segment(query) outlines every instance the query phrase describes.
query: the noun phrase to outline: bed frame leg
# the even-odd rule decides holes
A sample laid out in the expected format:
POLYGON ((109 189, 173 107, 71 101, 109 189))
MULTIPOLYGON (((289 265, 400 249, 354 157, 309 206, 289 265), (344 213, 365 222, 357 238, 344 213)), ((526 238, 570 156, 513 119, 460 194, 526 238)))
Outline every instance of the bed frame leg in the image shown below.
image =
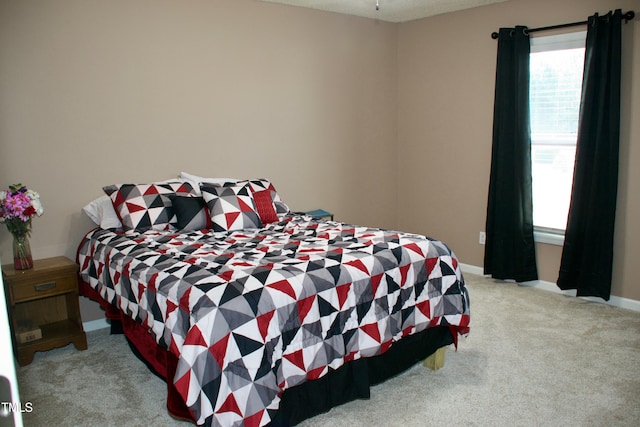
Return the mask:
POLYGON ((430 356, 423 361, 423 365, 428 368, 432 370, 437 370, 444 367, 445 361, 445 347, 441 347, 435 352, 430 356))

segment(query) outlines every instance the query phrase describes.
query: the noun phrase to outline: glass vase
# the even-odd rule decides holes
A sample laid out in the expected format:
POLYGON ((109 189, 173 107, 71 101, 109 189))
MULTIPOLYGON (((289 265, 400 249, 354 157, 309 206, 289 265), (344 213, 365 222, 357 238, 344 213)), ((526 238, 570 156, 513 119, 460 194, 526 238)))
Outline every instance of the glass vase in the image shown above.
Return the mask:
POLYGON ((14 235, 13 245, 14 267, 17 270, 24 270, 29 269, 33 267, 33 260, 29 240, 28 235, 14 235))

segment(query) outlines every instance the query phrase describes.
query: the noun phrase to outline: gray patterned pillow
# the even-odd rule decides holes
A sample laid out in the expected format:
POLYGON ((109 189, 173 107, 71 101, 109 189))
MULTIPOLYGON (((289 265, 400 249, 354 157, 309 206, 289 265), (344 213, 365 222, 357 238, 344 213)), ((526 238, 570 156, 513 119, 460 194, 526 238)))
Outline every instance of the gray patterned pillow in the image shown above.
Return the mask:
POLYGON ((205 184, 201 184, 202 195, 207 204, 212 222, 212 227, 214 231, 230 231, 254 228, 261 228, 262 224, 256 209, 250 184, 246 182, 242 182, 234 185, 224 186, 205 184))
POLYGON ((194 190, 190 184, 179 182, 165 182, 167 183, 144 184, 132 184, 112 185, 103 187, 103 191, 110 197, 114 208, 123 225, 123 230, 133 230, 139 232, 143 232, 150 229, 157 230, 167 230, 176 225, 176 219, 169 196, 177 194, 190 194, 194 190))

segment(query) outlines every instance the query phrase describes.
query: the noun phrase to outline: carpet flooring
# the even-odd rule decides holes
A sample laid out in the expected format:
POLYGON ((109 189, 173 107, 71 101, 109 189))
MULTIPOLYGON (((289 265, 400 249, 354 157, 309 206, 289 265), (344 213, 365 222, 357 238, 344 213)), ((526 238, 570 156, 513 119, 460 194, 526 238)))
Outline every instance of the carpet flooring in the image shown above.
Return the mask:
MULTIPOLYGON (((466 273, 471 303, 471 334, 459 341, 458 349, 448 347, 444 369, 430 371, 420 364, 372 389, 371 398, 348 403, 304 422, 303 427, 334 426, 640 426, 640 313, 537 289, 524 287, 466 273)), ((32 402, 33 412, 23 414, 24 426, 190 426, 188 422, 175 420, 168 415, 165 404, 166 386, 131 353, 123 336, 109 335, 108 329, 88 333, 89 350, 77 351, 72 345, 36 354, 32 364, 19 368, 17 372, 22 402, 32 402)))

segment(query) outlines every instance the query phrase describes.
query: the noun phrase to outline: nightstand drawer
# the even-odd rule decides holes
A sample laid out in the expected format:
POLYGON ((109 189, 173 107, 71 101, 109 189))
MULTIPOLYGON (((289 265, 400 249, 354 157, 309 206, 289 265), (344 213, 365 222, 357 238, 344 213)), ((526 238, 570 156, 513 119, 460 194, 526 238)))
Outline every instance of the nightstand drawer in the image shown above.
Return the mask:
POLYGON ((77 278, 73 275, 64 275, 66 276, 51 277, 44 280, 19 283, 11 283, 11 290, 14 302, 18 302, 31 299, 54 295, 77 290, 77 278))

